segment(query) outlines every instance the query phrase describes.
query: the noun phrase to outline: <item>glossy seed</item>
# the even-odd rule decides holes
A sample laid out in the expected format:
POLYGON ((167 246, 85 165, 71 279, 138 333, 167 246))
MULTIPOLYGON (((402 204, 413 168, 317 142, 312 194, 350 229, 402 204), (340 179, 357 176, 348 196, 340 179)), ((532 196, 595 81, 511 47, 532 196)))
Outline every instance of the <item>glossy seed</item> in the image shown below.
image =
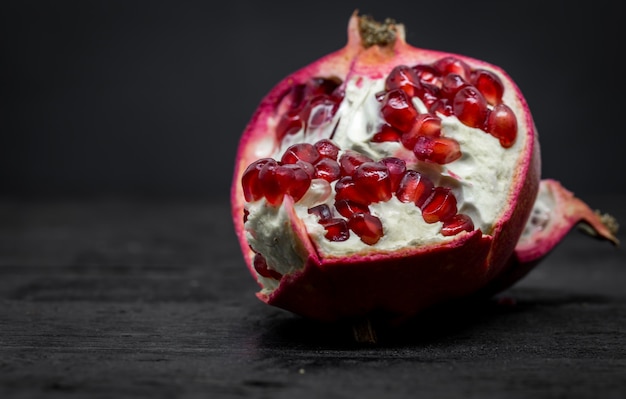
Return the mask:
POLYGON ((412 203, 421 208, 427 199, 431 196, 434 186, 434 185, 430 179, 419 172, 414 170, 408 170, 403 177, 396 192, 396 196, 399 201, 406 203, 412 203))
POLYGON ((324 227, 326 231, 325 238, 331 241, 336 242, 344 241, 349 239, 350 235, 348 225, 346 220, 341 218, 332 218, 319 223, 324 227))
POLYGON ((370 214, 362 213, 357 213, 352 215, 348 221, 348 227, 365 243, 369 245, 373 245, 378 242, 383 235, 383 228, 382 223, 379 218, 370 214))
POLYGON ((477 69, 471 72, 471 82, 483 95, 489 104, 494 105, 501 103, 504 90, 503 84, 499 77, 493 72, 483 69, 477 69))
POLYGON ((259 172, 264 165, 269 162, 276 162, 270 158, 262 158, 250 164, 243 173, 241 182, 245 200, 249 202, 258 200, 263 197, 263 188, 259 180, 259 172))
POLYGON ((396 192, 399 186, 400 182, 404 175, 406 171, 406 163, 404 160, 394 157, 387 157, 380 160, 385 165, 388 170, 391 188, 391 193, 396 192))
POLYGON ((351 150, 347 150, 340 156, 339 161, 342 176, 351 176, 354 172, 358 166, 366 162, 372 162, 373 160, 367 156, 363 154, 351 150))
POLYGON ((473 127, 482 128, 486 119, 488 111, 487 103, 483 95, 473 86, 465 86, 458 91, 454 97, 452 104, 453 112, 462 123, 468 126, 473 127))
POLYGON ((324 158, 328 158, 333 160, 337 160, 338 155, 339 151, 339 147, 335 143, 329 139, 322 139, 317 141, 314 145, 320 156, 324 158))
POLYGON ((319 221, 324 221, 328 220, 332 218, 332 211, 328 205, 326 204, 322 204, 315 206, 308 209, 308 213, 317 216, 319 221))
POLYGON ((358 213, 370 213, 368 205, 362 204, 352 200, 345 199, 341 199, 336 201, 334 205, 337 210, 339 214, 349 219, 353 214, 358 213))
POLYGON ((396 89, 401 89, 410 97, 417 95, 417 89, 420 84, 419 79, 414 69, 411 68, 405 65, 399 65, 394 67, 385 80, 385 89, 388 91, 396 89))
POLYGON ((452 138, 444 137, 436 137, 420 136, 417 141, 413 149, 415 156, 421 161, 429 162, 443 165, 454 161, 458 159, 462 156, 459 143, 452 138))
POLYGON ((439 186, 434 188, 432 194, 425 203, 422 208, 422 215, 424 220, 428 223, 433 223, 447 220, 454 216, 457 212, 457 202, 455 197, 449 188, 439 186))
POLYGON ((320 155, 316 148, 311 144, 307 143, 300 143, 289 146, 284 153, 281 158, 281 162, 284 163, 291 164, 295 163, 299 160, 313 164, 320 158, 320 155))
POLYGON ((514 143, 516 139, 518 127, 516 117, 511 108, 502 103, 495 106, 489 113, 485 126, 486 131, 493 136, 499 139, 501 145, 505 148, 511 147, 514 143))
POLYGON ((390 125, 402 132, 406 132, 411 128, 418 113, 409 98, 403 90, 399 89, 388 91, 382 101, 381 112, 384 120, 390 125))
POLYGON ((391 182, 388 169, 382 162, 365 162, 357 167, 353 175, 353 180, 355 183, 357 190, 362 193, 368 199, 368 203, 371 202, 387 201, 392 197, 391 182))
POLYGON ((470 232, 474 230, 474 226, 473 222, 469 216, 465 214, 457 214, 445 221, 444 220, 441 230, 441 234, 445 236, 450 236, 458 234, 463 231, 470 232))
POLYGON ((345 199, 365 204, 369 204, 370 202, 357 188, 352 176, 344 176, 338 180, 335 184, 335 191, 336 193, 335 198, 337 201, 345 199))
POLYGON ((315 177, 323 179, 329 182, 332 182, 339 179, 341 176, 341 170, 338 162, 330 158, 322 158, 316 163, 314 167, 315 171, 315 177))

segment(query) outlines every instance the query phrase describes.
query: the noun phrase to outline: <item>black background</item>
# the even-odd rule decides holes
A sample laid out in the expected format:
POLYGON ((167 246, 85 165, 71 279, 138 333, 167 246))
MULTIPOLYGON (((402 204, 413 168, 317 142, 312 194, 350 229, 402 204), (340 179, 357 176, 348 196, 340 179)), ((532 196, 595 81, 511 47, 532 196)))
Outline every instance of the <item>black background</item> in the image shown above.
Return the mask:
POLYGON ((378 19, 393 17, 407 26, 407 41, 416 46, 466 54, 501 66, 516 80, 531 106, 542 144, 544 177, 556 178, 580 196, 595 194, 624 194, 624 123, 623 31, 624 11, 619 1, 570 2, 564 1, 520 2, 484 1, 407 2, 389 1, 321 1, 309 2, 286 1, 282 2, 236 1, 215 5, 208 1, 4 1, 0 11, 1 60, 0 65, 0 169, 3 195, 34 196, 101 195, 197 196, 227 201, 237 143, 248 120, 263 95, 284 76, 345 44, 347 21, 355 8, 378 19))
POLYGON ((292 398, 563 398, 624 398, 626 390, 626 252, 573 231, 544 263, 511 289, 492 300, 451 309, 434 309, 403 328, 379 331, 378 345, 356 345, 348 325, 317 325, 256 299, 257 285, 246 269, 232 226, 228 200, 237 142, 257 104, 273 85, 288 74, 345 44, 347 20, 356 8, 379 19, 390 16, 406 24, 408 42, 417 46, 462 53, 500 65, 516 80, 532 108, 542 143, 544 176, 556 178, 593 205, 626 221, 624 165, 624 10, 619 1, 405 1, 232 1, 213 6, 214 1, 57 0, 53 1, 2 0, 0 10, 0 397, 229 398, 255 397, 292 398))

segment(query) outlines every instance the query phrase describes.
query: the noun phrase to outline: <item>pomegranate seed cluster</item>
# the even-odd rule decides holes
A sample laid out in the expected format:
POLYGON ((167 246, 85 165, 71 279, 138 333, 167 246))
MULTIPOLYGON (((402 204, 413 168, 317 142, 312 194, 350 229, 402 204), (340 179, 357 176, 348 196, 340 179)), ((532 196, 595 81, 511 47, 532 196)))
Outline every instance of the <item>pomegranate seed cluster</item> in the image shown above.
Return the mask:
POLYGON ((461 157, 459 142, 441 135, 441 120, 436 113, 448 116, 456 116, 464 125, 482 130, 497 138, 503 147, 508 148, 514 144, 517 134, 517 121, 512 109, 502 102, 504 87, 499 77, 490 71, 483 69, 472 69, 464 61, 450 56, 441 59, 431 64, 421 64, 410 67, 405 65, 396 66, 385 79, 385 90, 377 94, 377 98, 381 104, 381 112, 385 122, 377 133, 372 137, 373 142, 395 141, 412 151, 419 160, 441 164, 449 163, 461 157), (415 97, 419 98, 428 111, 419 113, 411 100, 415 97))
POLYGON ((263 158, 252 163, 243 174, 242 183, 246 200, 252 202, 264 197, 270 205, 280 205, 285 195, 289 195, 297 202, 307 193, 313 179, 321 179, 329 184, 334 182, 334 207, 322 204, 309 208, 308 212, 317 216, 319 222, 326 230, 325 238, 331 241, 346 241, 353 232, 366 244, 373 245, 384 235, 382 220, 370 213, 369 204, 388 201, 394 196, 401 202, 414 204, 421 209, 423 220, 428 223, 442 222, 441 235, 455 235, 462 231, 473 231, 474 225, 467 215, 457 213, 457 201, 449 187, 435 186, 429 178, 415 170, 407 169, 405 161, 394 157, 388 157, 375 161, 360 153, 348 149, 339 156, 340 150, 331 140, 323 139, 314 144, 302 143, 292 145, 283 154, 279 162, 271 158, 263 158))
MULTIPOLYGON (((421 162, 444 165, 463 157, 459 142, 442 132, 442 117, 456 117, 463 125, 481 130, 497 138, 502 148, 509 148, 516 142, 517 122, 514 112, 503 102, 504 87, 499 77, 487 69, 471 68, 462 60, 449 56, 428 64, 396 66, 386 77, 383 90, 374 95, 379 105, 378 128, 369 143, 397 142, 416 156, 412 160, 389 156, 376 160, 354 150, 341 148, 331 140, 334 133, 329 131, 314 143, 304 142, 291 145, 280 155, 280 159, 262 158, 251 163, 244 172, 241 181, 245 200, 250 203, 264 198, 270 206, 280 206, 286 194, 298 202, 305 196, 313 183, 325 185, 323 198, 308 210, 324 229, 326 239, 333 242, 347 241, 353 233, 365 244, 375 245, 384 235, 383 221, 370 210, 370 204, 389 201, 394 197, 402 203, 411 203, 420 209, 423 220, 428 224, 441 222, 440 234, 450 237, 464 231, 473 231, 475 227, 470 216, 458 212, 456 197, 449 187, 437 186, 424 173, 407 167, 408 160, 413 168, 421 162)), ((277 124, 276 139, 281 144, 287 136, 303 132, 310 142, 316 129, 328 129, 345 96, 342 80, 333 78, 313 78, 304 83, 294 84, 276 103, 277 124)), ((255 267, 261 275, 268 275, 261 254, 256 254, 255 267)))
POLYGON ((284 109, 278 110, 281 115, 280 119, 276 128, 276 136, 280 142, 285 136, 296 133, 302 129, 314 129, 324 125, 332 119, 343 99, 343 93, 340 86, 342 82, 340 79, 315 78, 304 83, 294 85, 287 93, 285 98, 281 99, 281 104, 287 104, 284 109))
POLYGON ((457 203, 455 197, 449 188, 434 185, 430 179, 416 170, 407 169, 405 161, 394 157, 388 157, 375 161, 357 152, 345 151, 336 162, 339 173, 335 186, 334 209, 324 203, 308 209, 309 213, 317 215, 320 224, 326 228, 326 238, 331 241, 344 241, 348 239, 352 230, 365 244, 374 245, 383 235, 383 225, 379 218, 371 214, 369 207, 372 203, 389 201, 394 195, 400 202, 413 204, 421 209, 423 220, 428 223, 443 222, 441 233, 445 235, 455 235, 462 231, 472 231, 474 227, 470 217, 457 213, 457 203))

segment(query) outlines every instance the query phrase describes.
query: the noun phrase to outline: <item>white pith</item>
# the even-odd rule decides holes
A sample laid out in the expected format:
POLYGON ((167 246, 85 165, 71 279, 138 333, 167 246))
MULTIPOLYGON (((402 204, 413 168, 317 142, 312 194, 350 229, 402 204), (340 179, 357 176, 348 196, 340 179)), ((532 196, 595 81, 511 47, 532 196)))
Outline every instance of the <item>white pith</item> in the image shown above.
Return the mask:
MULTIPOLYGON (((518 121, 519 131, 515 144, 509 148, 502 147, 497 139, 479 129, 467 127, 456 118, 438 115, 442 120, 442 135, 459 141, 463 157, 443 166, 416 161, 412 153, 396 142, 372 143, 371 139, 383 121, 380 112, 380 104, 374 95, 384 89, 384 79, 370 80, 363 77, 355 77, 346 82, 345 97, 332 121, 314 131, 301 131, 288 137, 279 145, 269 140, 256 146, 257 158, 270 157, 278 160, 290 145, 302 142, 314 143, 323 138, 330 138, 343 150, 356 150, 376 160, 389 156, 397 156, 406 160, 408 168, 417 170, 427 175, 436 186, 450 187, 457 200, 458 212, 471 216, 476 229, 488 235, 507 204, 515 169, 527 140, 521 106, 512 88, 508 87, 506 81, 503 101, 515 111, 518 121)), ((324 237, 325 231, 315 216, 308 213, 310 207, 324 203, 334 210, 336 217, 341 217, 334 209, 334 184, 314 180, 309 191, 295 206, 296 214, 303 220, 310 238, 321 258, 396 251, 403 248, 443 243, 454 239, 440 234, 441 223, 428 224, 422 218, 420 209, 413 204, 402 203, 394 197, 388 202, 373 203, 369 207, 372 214, 379 217, 383 224, 384 235, 375 245, 364 244, 352 231, 349 240, 334 243, 324 237)), ((245 205, 249 213, 245 224, 246 236, 251 247, 265 257, 269 267, 284 275, 303 267, 307 258, 291 229, 289 218, 283 207, 271 207, 262 199, 245 205)), ((271 291, 279 285, 276 280, 260 277, 265 291, 271 291)), ((420 113, 427 111, 419 99, 414 98, 414 104, 420 113)))
POLYGON ((551 220, 551 216, 554 211, 556 204, 556 200, 554 197, 552 192, 548 189, 546 185, 540 185, 540 187, 532 210, 519 241, 519 243, 523 243, 530 239, 538 233, 546 229, 551 220))

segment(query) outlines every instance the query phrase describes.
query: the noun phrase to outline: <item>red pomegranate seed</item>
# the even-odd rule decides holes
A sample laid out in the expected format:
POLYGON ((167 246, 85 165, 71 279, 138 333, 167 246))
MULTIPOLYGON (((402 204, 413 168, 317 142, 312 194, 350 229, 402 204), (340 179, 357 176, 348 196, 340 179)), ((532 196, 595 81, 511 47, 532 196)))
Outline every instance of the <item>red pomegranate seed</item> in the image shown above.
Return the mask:
POLYGON ((434 185, 431 180, 417 171, 413 170, 408 170, 403 177, 396 192, 397 199, 405 203, 412 203, 421 208, 425 202, 431 195, 434 188, 434 185))
POLYGON ((379 132, 375 133, 371 140, 373 142, 379 143, 382 142, 396 142, 400 141, 400 138, 402 133, 388 124, 383 124, 379 132))
POLYGON ((441 75, 439 71, 438 71, 432 66, 424 64, 420 64, 412 67, 419 79, 421 83, 426 83, 435 85, 439 84, 439 79, 441 75))
POLYGON ((443 98, 437 100, 430 106, 429 111, 432 114, 440 113, 446 116, 451 116, 453 115, 453 111, 451 103, 451 101, 447 99, 443 98))
POLYGON ((308 97, 313 97, 321 95, 330 95, 337 92, 336 91, 341 84, 341 80, 337 78, 330 78, 317 77, 310 79, 307 83, 305 93, 308 97))
POLYGON ((445 221, 444 220, 441 231, 441 234, 445 236, 450 236, 455 235, 463 231, 470 232, 474 230, 474 226, 473 222, 469 216, 465 214, 457 214, 445 221))
POLYGON ((383 99, 382 102, 381 110, 384 120, 393 127, 403 132, 408 131, 412 126, 417 115, 417 111, 409 98, 403 90, 396 89, 388 92, 383 99))
POLYGON ((311 163, 300 160, 298 160, 295 164, 302 168, 308 175, 311 179, 312 179, 316 177, 316 169, 311 163))
POLYGON ((339 160, 342 176, 351 176, 354 172, 357 167, 363 163, 368 162, 372 162, 373 160, 367 156, 358 152, 350 150, 346 150, 340 157, 339 160))
POLYGON ((262 186, 259 182, 259 172, 265 164, 271 161, 275 162, 275 160, 268 158, 263 158, 252 163, 247 167, 242 176, 242 187, 245 200, 249 202, 258 200, 263 197, 263 190, 262 186))
POLYGON ((339 213, 346 218, 350 218, 353 214, 358 213, 370 213, 369 206, 350 200, 346 199, 342 199, 335 202, 335 207, 339 213))
POLYGON ((253 266, 256 272, 263 277, 268 278, 279 280, 282 278, 282 274, 268 267, 266 260, 260 253, 256 253, 253 260, 253 266))
POLYGON ((483 69, 477 69, 472 72, 471 82, 483 95, 489 104, 494 105, 501 103, 504 89, 502 82, 496 74, 490 71, 483 69))
POLYGON ((386 167, 389 173, 389 177, 391 186, 391 193, 396 192, 399 186, 400 182, 403 177, 406 170, 406 163, 404 160, 394 157, 387 157, 380 160, 386 167))
POLYGON ((332 182, 339 179, 341 176, 341 170, 338 162, 330 158, 321 158, 315 165, 315 177, 323 179, 329 182, 332 182))
POLYGON ((436 137, 420 136, 417 141, 413 150, 414 153, 418 160, 428 162, 436 163, 441 165, 449 163, 459 159, 462 155, 459 144, 455 139, 444 137, 436 137))
POLYGON ((430 197, 426 201, 422 207, 422 215, 424 220, 428 223, 434 223, 440 221, 445 221, 453 217, 457 212, 457 203, 455 197, 449 188, 439 186, 434 188, 430 197))
POLYGON ((454 72, 464 78, 463 79, 467 80, 470 75, 470 68, 468 64, 461 60, 455 57, 451 56, 447 56, 433 63, 433 67, 440 72, 440 74, 444 76, 454 72))
POLYGON ((292 196, 295 201, 299 201, 309 188, 311 182, 311 178, 301 166, 294 164, 279 165, 276 161, 272 159, 263 165, 259 171, 258 178, 258 183, 268 203, 275 206, 281 203, 285 194, 292 196))
POLYGON ((284 153, 281 158, 281 162, 287 164, 293 164, 300 160, 313 164, 321 157, 314 145, 307 143, 299 143, 289 146, 284 153))
POLYGON ((307 88, 309 84, 301 83, 299 84, 294 84, 289 90, 286 94, 281 101, 281 105, 286 102, 288 109, 293 110, 301 109, 305 103, 305 98, 309 96, 307 88))
POLYGON ((482 128, 485 122, 488 112, 487 103, 483 95, 473 86, 467 86, 460 89, 455 96, 452 103, 454 113, 462 123, 468 126, 482 128))
POLYGON ((321 204, 316 206, 315 206, 308 209, 308 213, 317 216, 320 222, 328 220, 332 218, 332 212, 330 208, 327 204, 321 204))
POLYGON ((392 196, 390 176, 387 168, 382 162, 365 162, 357 167, 354 173, 353 177, 357 190, 362 193, 371 202, 388 201, 392 196))
POLYGON ((365 213, 354 213, 349 219, 347 224, 350 229, 351 230, 360 237, 361 241, 369 245, 373 245, 378 242, 383 235, 383 229, 381 221, 375 216, 365 213))
POLYGON ((388 75, 385 82, 385 89, 388 91, 396 89, 401 89, 410 97, 417 95, 416 89, 420 84, 418 76, 413 69, 405 65, 397 65, 388 75))
POLYGON ((436 101, 441 97, 441 91, 439 87, 432 84, 424 83, 418 89, 417 95, 428 108, 436 101))
POLYGON ((265 197, 269 204, 274 205, 279 205, 282 201, 286 189, 280 185, 279 179, 276 178, 276 170, 279 165, 275 160, 272 159, 264 164, 259 171, 259 183, 262 189, 264 198, 265 197))
POLYGON ((338 86, 331 94, 330 92, 330 97, 334 100, 336 104, 334 110, 335 114, 337 112, 336 111, 339 107, 345 96, 345 90, 342 86, 338 86))
POLYGON ((339 147, 329 139, 322 139, 317 142, 314 145, 320 156, 324 158, 329 158, 333 160, 337 160, 338 155, 339 151, 339 147))
POLYGON ((308 128, 313 129, 317 128, 332 120, 332 119, 335 114, 339 104, 336 100, 327 95, 321 95, 311 99, 308 104, 306 114, 308 115, 306 119, 308 128))
POLYGON ((296 202, 302 198, 310 186, 311 179, 304 169, 295 164, 286 164, 278 166, 275 170, 275 178, 278 182, 281 191, 291 196, 294 200, 296 202))
POLYGON ((352 176, 344 176, 338 180, 335 184, 335 193, 336 191, 335 200, 338 201, 344 199, 351 200, 356 202, 365 204, 369 204, 368 200, 357 188, 352 176))
POLYGON ((441 92, 441 96, 447 99, 452 99, 455 95, 460 89, 468 84, 461 75, 454 73, 450 73, 443 78, 442 83, 441 92))
POLYGON ((302 117, 299 109, 297 110, 291 110, 283 114, 280 119, 276 127, 276 134, 278 141, 282 141, 285 136, 295 134, 304 127, 305 122, 302 117))
POLYGON ((333 242, 344 241, 348 239, 350 235, 348 225, 345 219, 339 218, 332 218, 324 221, 320 221, 320 224, 324 227, 326 231, 325 238, 333 242))
POLYGON ((285 136, 296 133, 304 127, 310 122, 311 127, 316 127, 332 118, 343 96, 338 92, 340 87, 341 81, 335 78, 312 78, 304 84, 294 85, 284 97, 280 101, 278 109, 281 116, 276 128, 276 135, 280 142, 285 136))
POLYGON ((417 142, 419 137, 422 136, 437 137, 441 135, 441 119, 433 114, 426 113, 418 115, 412 128, 401 136, 401 141, 405 148, 412 150, 417 142))
POLYGON ((517 119, 511 108, 510 108, 502 102, 493 108, 489 113, 485 126, 485 130, 490 134, 499 139, 501 145, 506 148, 511 147, 515 142, 517 134, 517 119))
POLYGON ((437 137, 441 135, 441 119, 435 115, 427 113, 423 113, 425 114, 421 114, 417 117, 415 126, 419 135, 433 137, 437 137))
POLYGON ((301 117, 301 111, 304 105, 305 89, 305 84, 298 84, 291 87, 280 100, 278 105, 277 110, 281 117, 277 125, 276 130, 277 139, 280 141, 287 135, 294 134, 304 126, 304 122, 301 117))

